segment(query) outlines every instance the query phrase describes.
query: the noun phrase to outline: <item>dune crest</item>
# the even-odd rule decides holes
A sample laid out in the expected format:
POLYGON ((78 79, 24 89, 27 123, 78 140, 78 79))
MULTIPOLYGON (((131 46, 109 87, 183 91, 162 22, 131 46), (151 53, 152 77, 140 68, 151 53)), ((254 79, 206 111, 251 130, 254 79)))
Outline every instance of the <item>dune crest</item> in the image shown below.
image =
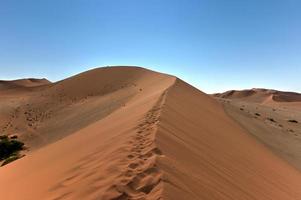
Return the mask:
POLYGON ((117 200, 200 199, 300 199, 301 177, 299 172, 273 154, 269 150, 247 134, 240 126, 226 115, 221 105, 211 97, 203 93, 175 77, 135 67, 112 67, 92 70, 48 86, 42 90, 42 97, 39 89, 29 99, 36 102, 36 95, 40 96, 38 101, 40 106, 45 105, 44 98, 54 102, 51 108, 55 108, 52 119, 46 120, 37 128, 38 139, 27 140, 30 144, 39 146, 23 158, 1 168, 0 173, 1 197, 8 200, 22 199, 27 200, 69 200, 74 199, 101 200, 117 200), (60 129, 52 129, 56 124, 60 129), (77 128, 69 128, 72 124, 77 128), (103 113, 108 107, 112 108, 103 113))

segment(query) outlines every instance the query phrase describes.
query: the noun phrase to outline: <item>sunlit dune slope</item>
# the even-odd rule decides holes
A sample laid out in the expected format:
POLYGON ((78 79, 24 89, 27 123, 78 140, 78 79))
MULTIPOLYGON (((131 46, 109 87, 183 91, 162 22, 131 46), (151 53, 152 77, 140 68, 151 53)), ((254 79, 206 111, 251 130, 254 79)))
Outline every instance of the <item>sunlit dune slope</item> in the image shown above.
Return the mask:
POLYGON ((225 114, 221 105, 207 95, 179 80, 178 79, 168 92, 164 108, 162 109, 161 118, 157 135, 158 139, 158 146, 166 157, 160 160, 160 167, 166 174, 166 181, 164 195, 167 199, 300 199, 300 182, 301 178, 300 173, 296 171, 277 157, 251 137, 225 114))

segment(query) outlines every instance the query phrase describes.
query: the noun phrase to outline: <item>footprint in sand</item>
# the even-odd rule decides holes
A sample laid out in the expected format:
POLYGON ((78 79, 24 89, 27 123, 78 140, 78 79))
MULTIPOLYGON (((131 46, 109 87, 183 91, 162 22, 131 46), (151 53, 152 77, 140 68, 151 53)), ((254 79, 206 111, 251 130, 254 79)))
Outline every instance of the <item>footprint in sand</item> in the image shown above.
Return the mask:
POLYGON ((132 163, 127 166, 131 169, 135 169, 140 165, 138 163, 132 163))
POLYGON ((161 181, 162 174, 156 167, 155 161, 157 156, 161 156, 162 154, 161 150, 156 147, 154 141, 155 129, 160 113, 161 107, 165 98, 163 94, 156 104, 146 115, 144 119, 141 123, 137 125, 137 132, 136 134, 129 143, 130 143, 132 147, 129 154, 127 155, 127 159, 132 161, 127 166, 127 171, 123 173, 124 178, 119 181, 118 187, 111 188, 111 190, 107 194, 114 193, 109 200, 123 200, 145 199, 145 195, 149 194, 161 181))

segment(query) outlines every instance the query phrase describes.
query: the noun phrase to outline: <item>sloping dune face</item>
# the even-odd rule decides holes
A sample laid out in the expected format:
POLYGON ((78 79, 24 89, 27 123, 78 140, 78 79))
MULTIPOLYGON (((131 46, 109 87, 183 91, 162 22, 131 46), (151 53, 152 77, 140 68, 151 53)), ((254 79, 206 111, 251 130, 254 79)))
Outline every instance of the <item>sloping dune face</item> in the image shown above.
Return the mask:
MULTIPOLYGON (((300 199, 301 177, 300 173, 272 154, 268 150, 246 134, 242 128, 224 114, 223 108, 212 98, 174 77, 153 72, 141 68, 123 67, 115 67, 93 70, 60 82, 42 90, 47 97, 62 104, 74 101, 67 110, 54 116, 70 126, 79 126, 71 131, 62 125, 56 134, 63 135, 60 140, 52 140, 47 131, 40 133, 44 140, 51 140, 51 143, 45 142, 38 150, 34 150, 22 159, 0 168, 0 184, 1 198, 8 200, 22 199, 27 200, 72 200, 83 199, 122 200, 195 199, 300 199), (97 114, 109 107, 112 109, 106 114, 97 114), (82 120, 87 122, 85 124, 77 125, 82 120), (92 115, 93 119, 86 120, 92 115)), ((49 130, 56 124, 49 120, 44 126, 49 130)))
POLYGON ((301 198, 299 189, 301 177, 299 173, 270 153, 266 148, 259 144, 244 131, 226 116, 221 106, 211 98, 183 82, 178 80, 169 90, 164 107, 161 114, 161 118, 157 135, 158 139, 158 145, 166 157, 160 160, 160 166, 165 173, 165 185, 164 197, 167 199, 297 199, 301 198))
POLYGON ((115 67, 111 68, 101 68, 82 73, 78 75, 56 83, 38 87, 33 87, 29 90, 2 95, 0 107, 0 128, 3 133, 17 135, 31 148, 37 148, 58 140, 86 126, 103 118, 122 107, 126 105, 129 100, 141 92, 146 83, 151 84, 163 78, 160 74, 137 68, 126 68, 115 67))

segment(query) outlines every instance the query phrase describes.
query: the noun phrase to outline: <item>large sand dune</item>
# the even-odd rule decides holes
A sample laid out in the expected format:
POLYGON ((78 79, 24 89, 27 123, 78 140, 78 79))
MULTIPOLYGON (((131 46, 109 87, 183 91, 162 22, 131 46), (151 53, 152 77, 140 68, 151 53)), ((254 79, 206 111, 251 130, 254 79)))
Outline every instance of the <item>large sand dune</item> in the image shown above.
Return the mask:
POLYGON ((2 131, 8 134, 18 134, 20 139, 30 148, 25 157, 0 168, 0 191, 1 199, 12 200, 54 200, 83 199, 92 200, 101 199, 106 200, 147 199, 151 200, 166 199, 269 199, 274 200, 301 199, 301 173, 276 156, 267 148, 252 137, 238 124, 226 115, 221 105, 214 99, 175 77, 135 67, 111 67, 92 70, 53 84, 39 85, 26 92, 16 93, 3 93, 0 106, 0 120, 2 131))

